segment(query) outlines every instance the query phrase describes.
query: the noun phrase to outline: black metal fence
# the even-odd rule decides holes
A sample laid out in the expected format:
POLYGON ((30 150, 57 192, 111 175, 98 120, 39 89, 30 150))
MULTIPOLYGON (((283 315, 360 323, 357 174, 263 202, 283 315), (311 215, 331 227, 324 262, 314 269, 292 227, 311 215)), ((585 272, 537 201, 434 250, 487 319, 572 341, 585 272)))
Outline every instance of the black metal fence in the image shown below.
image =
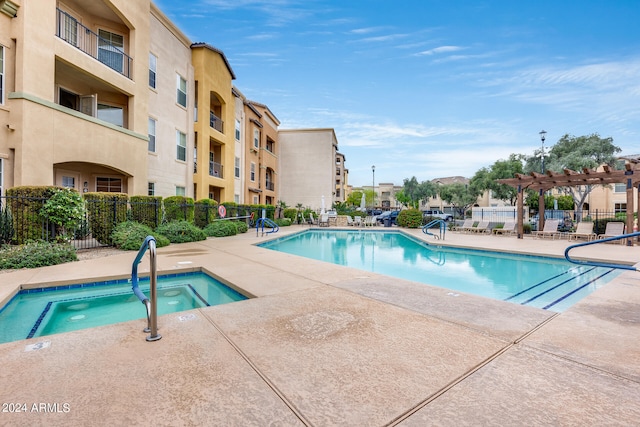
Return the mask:
POLYGON ((67 229, 50 221, 41 212, 48 198, 4 196, 0 198, 0 244, 22 244, 32 240, 55 241, 68 241, 77 249, 87 249, 112 245, 111 233, 117 224, 129 220, 135 221, 148 226, 154 230, 163 223, 176 220, 186 220, 201 228, 216 220, 222 220, 221 209, 225 214, 224 219, 236 218, 251 224, 253 218, 257 218, 262 215, 262 209, 266 209, 267 217, 273 218, 275 208, 251 205, 221 205, 224 209, 215 204, 188 203, 165 205, 160 199, 146 202, 134 202, 119 197, 84 200, 85 207, 82 219, 74 222, 73 226, 67 229))

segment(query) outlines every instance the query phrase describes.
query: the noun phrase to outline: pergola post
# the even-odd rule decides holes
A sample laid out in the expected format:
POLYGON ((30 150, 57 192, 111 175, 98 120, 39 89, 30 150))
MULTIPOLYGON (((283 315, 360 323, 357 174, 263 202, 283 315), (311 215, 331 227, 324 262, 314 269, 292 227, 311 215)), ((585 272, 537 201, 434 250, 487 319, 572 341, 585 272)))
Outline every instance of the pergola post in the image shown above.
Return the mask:
MULTIPOLYGON (((524 230, 523 223, 524 225, 523 198, 523 190, 522 185, 518 185, 517 188, 517 238, 522 239, 524 234, 524 230)), ((640 193, 640 186, 639 191, 640 193)))
MULTIPOLYGON (((626 199, 627 197, 626 221, 626 233, 630 233, 633 231, 634 215, 634 207, 633 188, 632 179, 630 176, 627 180, 626 199)), ((632 239, 626 239, 626 246, 632 246, 633 244, 632 239)))
POLYGON ((544 189, 540 187, 539 192, 539 200, 538 221, 537 230, 540 231, 544 229, 545 217, 545 206, 544 189))

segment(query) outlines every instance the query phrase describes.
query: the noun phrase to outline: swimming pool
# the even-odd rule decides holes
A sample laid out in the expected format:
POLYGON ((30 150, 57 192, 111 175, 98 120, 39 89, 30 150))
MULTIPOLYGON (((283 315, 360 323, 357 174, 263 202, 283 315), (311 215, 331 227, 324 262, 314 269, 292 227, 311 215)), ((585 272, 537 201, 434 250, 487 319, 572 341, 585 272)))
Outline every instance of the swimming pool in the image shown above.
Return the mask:
POLYGON ((260 244, 261 247, 422 283, 511 302, 561 312, 619 275, 621 270, 609 268, 576 265, 562 259, 477 250, 461 249, 429 244, 399 232, 373 231, 353 231, 309 230, 304 232, 260 244))
MULTIPOLYGON (((130 280, 125 279, 69 285, 50 288, 41 288, 22 290, 7 303, 0 311, 0 343, 105 325, 139 319, 146 319, 146 309, 137 297, 132 293, 130 280)), ((222 304, 246 299, 246 297, 204 273, 199 272, 158 276, 157 288, 158 302, 158 315, 168 314, 196 308, 222 304)), ((140 289, 149 296, 149 278, 140 278, 140 289)))

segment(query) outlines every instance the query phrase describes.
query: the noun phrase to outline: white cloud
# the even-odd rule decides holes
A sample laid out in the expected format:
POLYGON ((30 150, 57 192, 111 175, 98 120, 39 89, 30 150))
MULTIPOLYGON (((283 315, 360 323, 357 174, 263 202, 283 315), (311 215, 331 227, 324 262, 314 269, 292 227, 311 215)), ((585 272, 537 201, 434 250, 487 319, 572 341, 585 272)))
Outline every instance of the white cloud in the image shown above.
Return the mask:
POLYGON ((446 53, 458 51, 464 49, 463 47, 457 46, 441 46, 432 49, 420 52, 415 55, 420 56, 428 56, 436 54, 446 53))

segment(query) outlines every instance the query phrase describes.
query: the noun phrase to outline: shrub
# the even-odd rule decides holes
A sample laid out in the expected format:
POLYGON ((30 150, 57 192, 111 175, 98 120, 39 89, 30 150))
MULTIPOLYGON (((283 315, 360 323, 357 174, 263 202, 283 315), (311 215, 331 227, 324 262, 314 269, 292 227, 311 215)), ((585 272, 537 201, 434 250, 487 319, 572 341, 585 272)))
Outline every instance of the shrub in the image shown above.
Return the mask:
POLYGON ((206 236, 205 232, 190 222, 182 220, 180 221, 173 221, 162 225, 157 228, 156 232, 167 237, 171 243, 184 243, 205 240, 207 236, 206 236))
POLYGON ((204 232, 207 236, 214 237, 222 237, 236 235, 238 231, 237 226, 231 221, 220 220, 214 222, 210 224, 205 227, 204 232))
POLYGON ((57 243, 39 242, 32 241, 20 246, 12 246, 4 245, 0 251, 0 269, 10 269, 33 268, 60 264, 72 261, 76 261, 77 257, 75 249, 69 243, 57 243))
POLYGON ((237 232, 238 233, 246 233, 248 230, 248 225, 245 223, 247 222, 239 221, 232 221, 232 223, 236 226, 237 232))
POLYGON ((164 199, 165 219, 168 222, 180 220, 189 221, 187 222, 193 223, 194 219, 194 199, 182 196, 172 196, 164 199))
POLYGON ((195 211, 194 216, 194 221, 195 225, 201 228, 205 228, 208 224, 214 221, 218 217, 217 210, 218 205, 217 201, 210 199, 203 199, 195 202, 194 207, 195 211))
POLYGON ((421 210, 416 209, 405 209, 400 212, 397 218, 397 224, 400 226, 410 228, 419 228, 422 224, 423 219, 421 210))
POLYGON ((118 248, 125 250, 139 250, 146 237, 150 235, 154 237, 156 241, 156 247, 161 247, 168 246, 170 243, 169 239, 162 235, 153 231, 151 228, 146 225, 132 221, 127 221, 117 225, 112 235, 113 244, 118 248))
POLYGON ((72 231, 80 227, 85 217, 84 201, 78 192, 74 189, 62 188, 58 188, 53 191, 52 196, 45 202, 40 212, 43 218, 56 225, 61 227, 60 234, 63 240, 67 240, 73 237, 72 231))
POLYGON ((5 205, 4 208, 0 209, 0 244, 6 244, 10 243, 13 238, 15 234, 13 223, 13 218, 11 214, 11 211, 8 205, 5 205))
POLYGON ((133 196, 130 198, 131 216, 131 220, 147 226, 152 229, 156 229, 161 224, 163 219, 162 204, 162 197, 158 196, 133 196))
POLYGON ((298 210, 294 208, 288 208, 283 210, 283 217, 286 218, 290 219, 290 220, 292 223, 296 221, 296 217, 298 213, 298 210))
POLYGON ((49 232, 44 225, 44 220, 40 212, 44 203, 53 193, 57 187, 43 186, 24 186, 10 188, 6 190, 7 203, 10 208, 14 223, 15 235, 14 239, 16 244, 22 244, 35 239, 40 239, 49 237, 49 232))
POLYGON ((289 226, 292 224, 292 220, 289 218, 280 218, 273 221, 277 224, 277 225, 281 227, 285 226, 289 226))

